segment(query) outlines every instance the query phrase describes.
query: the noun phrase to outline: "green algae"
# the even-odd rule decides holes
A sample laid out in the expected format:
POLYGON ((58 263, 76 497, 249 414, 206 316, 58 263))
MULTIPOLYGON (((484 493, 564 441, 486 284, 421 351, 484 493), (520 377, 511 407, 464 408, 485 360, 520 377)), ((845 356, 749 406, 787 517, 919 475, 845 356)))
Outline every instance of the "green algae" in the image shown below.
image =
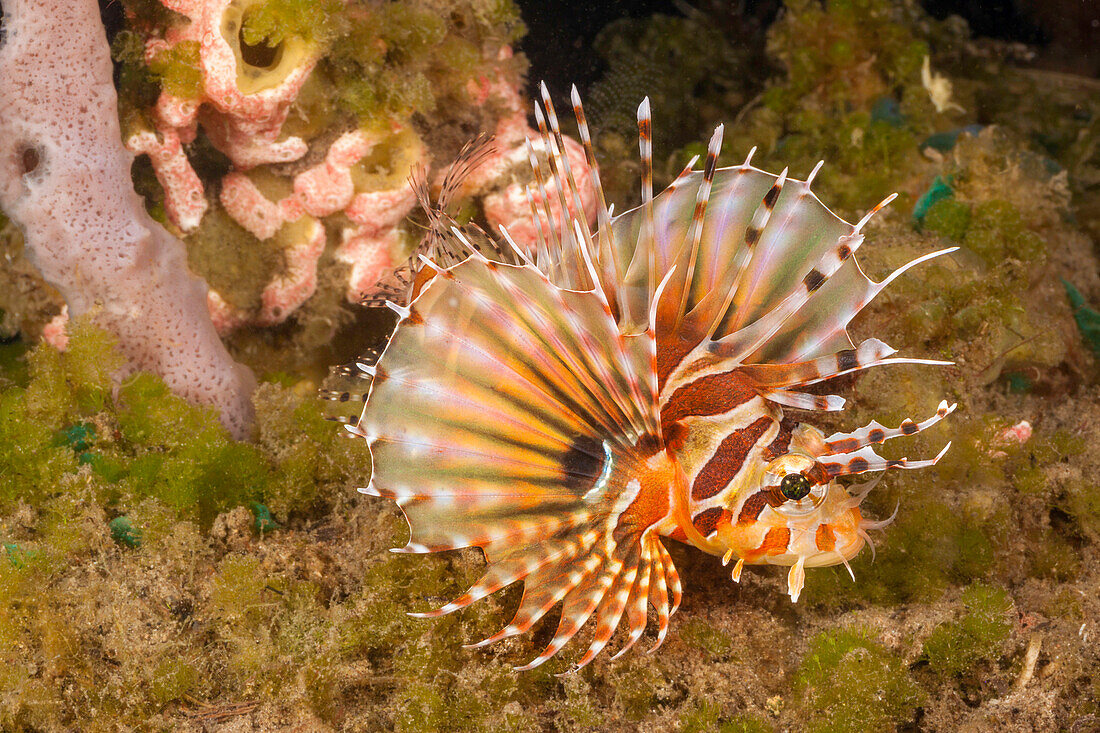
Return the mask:
POLYGON ((630 722, 639 722, 646 718, 656 706, 669 701, 670 694, 667 673, 659 667, 646 663, 643 658, 634 657, 621 659, 622 663, 609 672, 607 681, 613 690, 615 705, 623 711, 623 717, 630 722))
POLYGON ((746 714, 741 714, 730 717, 723 717, 720 705, 702 699, 693 707, 686 711, 679 721, 679 733, 774 733, 775 727, 762 719, 746 714))
POLYGON ((281 435, 286 441, 275 456, 266 454, 261 447, 231 440, 212 409, 194 406, 171 393, 161 379, 141 373, 125 379, 112 397, 112 374, 120 363, 107 335, 78 320, 72 327, 69 348, 63 355, 43 344, 28 355, 30 380, 25 388, 13 387, 0 392, 0 412, 5 440, 0 452, 7 469, 0 479, 0 503, 43 501, 83 464, 89 464, 88 484, 104 505, 120 511, 152 497, 173 508, 177 516, 208 525, 218 513, 252 500, 267 508, 266 530, 278 524, 272 514, 284 516, 313 507, 318 498, 318 483, 344 476, 357 446, 335 434, 323 420, 313 400, 284 397, 290 390, 267 384, 257 397, 264 422, 260 442, 272 449, 281 435), (50 430, 51 423, 64 425, 63 430, 50 430))
POLYGON ((512 2, 481 2, 473 0, 451 5, 447 12, 412 0, 399 0, 350 12, 323 63, 325 75, 331 80, 337 104, 364 121, 392 116, 405 119, 415 112, 423 114, 435 112, 443 100, 456 95, 479 73, 491 78, 497 75, 492 68, 512 75, 518 69, 512 61, 484 59, 480 50, 486 44, 506 44, 515 41, 525 31, 512 2))
MULTIPOLYGON (((918 226, 922 225, 926 216, 932 208, 939 204, 945 203, 953 196, 954 192, 949 183, 939 176, 936 176, 926 192, 918 199, 913 208, 912 219, 918 226)), ((941 220, 942 216, 936 218, 941 220)))
POLYGON ((214 204, 203 217, 199 226, 184 239, 188 246, 188 262, 191 268, 205 277, 210 286, 223 295, 229 304, 240 309, 256 311, 260 306, 263 289, 278 272, 282 259, 281 248, 272 240, 261 241, 231 218, 219 204, 214 204))
POLYGON ((288 37, 293 36, 318 44, 326 42, 339 31, 338 23, 343 4, 337 0, 267 0, 262 3, 248 7, 240 32, 241 40, 250 46, 261 46, 276 47, 288 37))
POLYGON ((923 654, 933 671, 944 677, 958 676, 973 669, 978 664, 992 660, 999 653, 1000 645, 1009 637, 1012 626, 1010 616, 1013 609, 1012 601, 1004 589, 982 584, 975 584, 964 591, 960 599, 966 611, 957 621, 943 623, 935 628, 923 645, 923 654))
POLYGON ((795 677, 795 686, 804 696, 800 703, 808 731, 836 733, 895 730, 896 726, 911 720, 917 708, 927 696, 909 676, 902 661, 863 632, 846 630, 833 632, 824 632, 814 637, 795 677))
MULTIPOLYGON (((960 242, 964 239, 969 228, 972 216, 972 207, 949 196, 943 197, 924 208, 923 213, 921 204, 926 200, 922 198, 914 208, 913 218, 927 231, 939 234, 953 242, 960 242)), ((932 194, 933 186, 925 196, 932 194)))
POLYGON ((196 41, 182 41, 158 53, 148 63, 149 70, 155 79, 159 81, 164 91, 174 96, 185 99, 196 99, 203 93, 203 84, 200 57, 200 43, 196 41))
POLYGON ((830 192, 830 204, 846 209, 866 209, 868 200, 878 200, 893 191, 898 183, 896 171, 914 167, 919 157, 919 142, 934 130, 935 114, 926 91, 920 86, 920 67, 939 28, 913 3, 889 3, 878 0, 840 0, 824 3, 800 0, 786 3, 786 11, 768 30, 767 54, 785 72, 766 87, 762 96, 762 106, 750 112, 741 128, 727 131, 737 153, 759 144, 764 160, 777 169, 789 165, 792 171, 809 171, 819 159, 827 162, 818 179, 818 189, 830 192), (882 115, 887 106, 897 114, 882 115))
POLYGON ((932 600, 952 584, 982 577, 994 567, 994 548, 992 536, 1000 524, 999 517, 981 521, 973 514, 959 512, 933 499, 919 500, 914 497, 891 525, 872 558, 870 553, 864 552, 851 563, 856 579, 853 583, 844 568, 828 568, 807 574, 805 597, 808 603, 845 606, 855 599, 885 605, 932 600))
POLYGON ((151 70, 145 59, 145 45, 141 34, 130 30, 122 30, 111 40, 111 57, 118 65, 118 87, 120 99, 127 111, 123 121, 124 130, 129 128, 137 109, 150 107, 155 104, 161 89, 157 74, 151 70))
POLYGON ((680 629, 680 635, 684 642, 701 650, 712 660, 717 660, 727 658, 733 650, 733 641, 729 635, 704 618, 698 618, 685 622, 680 629))

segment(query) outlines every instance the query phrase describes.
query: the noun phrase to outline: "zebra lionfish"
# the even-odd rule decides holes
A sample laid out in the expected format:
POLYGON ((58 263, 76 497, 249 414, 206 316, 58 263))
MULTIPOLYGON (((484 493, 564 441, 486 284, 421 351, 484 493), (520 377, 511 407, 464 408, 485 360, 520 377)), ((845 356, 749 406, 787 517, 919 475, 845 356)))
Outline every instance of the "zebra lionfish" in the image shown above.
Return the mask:
POLYGON ((506 230, 490 256, 435 206, 432 247, 418 258, 407 297, 385 302, 399 317, 398 327, 378 359, 357 365, 370 384, 361 417, 345 427, 370 443, 374 473, 364 493, 396 500, 411 526, 411 540, 397 552, 424 553, 479 546, 488 562, 485 574, 464 594, 422 618, 451 613, 521 580, 525 589, 512 622, 474 648, 526 632, 560 602, 561 620, 549 645, 522 670, 549 660, 595 615, 594 639, 573 669, 583 667, 606 646, 625 615, 629 635, 617 658, 644 634, 650 604, 656 610, 658 647, 681 600, 681 583, 663 538, 685 542, 731 563, 734 582, 748 563, 789 566, 788 593, 797 602, 807 567, 847 564, 869 540, 867 532, 890 522, 864 519, 859 507, 871 486, 845 487, 838 477, 934 464, 948 448, 929 461, 884 460, 872 445, 927 429, 955 409, 943 401, 931 418, 891 429, 874 422, 859 430, 831 435, 784 417, 783 407, 839 411, 844 398, 809 394, 794 389, 871 367, 891 363, 950 364, 940 361, 891 357, 896 351, 873 337, 855 346, 845 330, 853 317, 903 271, 953 249, 926 254, 875 283, 855 263, 864 225, 893 195, 853 225, 836 216, 809 190, 820 164, 802 181, 753 168, 750 155, 741 166, 716 168, 724 127, 715 129, 701 172, 689 166, 663 193, 653 196, 650 101, 639 106, 642 205, 615 217, 606 205, 585 117, 575 87, 571 95, 597 206, 595 232, 590 229, 551 99, 542 85, 543 109, 534 106, 550 181, 528 140, 534 175, 532 214, 544 224, 533 252, 516 245, 506 230), (561 215, 535 208, 556 190, 561 215))

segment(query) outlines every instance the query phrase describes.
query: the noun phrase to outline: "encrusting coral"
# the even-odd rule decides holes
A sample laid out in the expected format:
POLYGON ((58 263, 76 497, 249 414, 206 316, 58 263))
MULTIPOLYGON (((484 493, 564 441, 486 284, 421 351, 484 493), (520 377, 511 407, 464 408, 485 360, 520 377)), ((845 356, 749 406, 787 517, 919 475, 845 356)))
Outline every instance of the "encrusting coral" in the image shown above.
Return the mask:
POLYGON ((218 408, 226 425, 241 438, 251 429, 253 376, 246 368, 232 361, 214 330, 206 310, 206 285, 189 273, 182 244, 149 217, 130 180, 131 155, 121 146, 109 52, 95 1, 80 0, 58 6, 33 0, 10 0, 4 7, 5 38, 0 44, 0 103, 5 109, 0 121, 0 205, 24 232, 28 254, 45 279, 61 292, 73 317, 90 312, 119 339, 128 370, 144 369, 162 375, 178 394, 218 408))
MULTIPOLYGON (((125 0, 126 28, 114 38, 115 55, 123 64, 125 138, 131 151, 148 155, 165 216, 203 256, 191 260, 212 285, 209 306, 218 331, 224 336, 245 325, 270 326, 284 322, 332 279, 327 272, 342 268, 345 300, 355 304, 406 257, 418 234, 403 223, 416 201, 407 180, 416 165, 447 164, 448 115, 468 134, 470 109, 485 132, 501 126, 518 100, 519 64, 510 46, 520 28, 510 3, 339 2, 332 0, 125 0), (225 238, 226 227, 206 222, 226 215, 243 229, 225 238), (225 261, 248 265, 234 277, 218 277, 225 261), (486 104, 489 85, 509 99, 486 104), (254 249, 265 256, 237 256, 241 249, 254 249), (447 114, 431 114, 443 99, 447 114)), ((488 193, 508 183, 491 176, 464 190, 465 195, 488 193)), ((531 218, 524 199, 522 211, 496 217, 518 225, 531 218)), ((341 320, 327 308, 324 313, 302 312, 302 319, 341 320)), ((526 157, 521 138, 503 143, 526 157)))
MULTIPOLYGON (((530 181, 524 137, 531 134, 519 89, 523 62, 510 47, 523 28, 511 3, 420 4, 414 1, 341 3, 324 0, 127 0, 108 30, 117 67, 123 140, 139 157, 131 170, 151 216, 185 240, 188 266, 207 281, 206 305, 218 334, 224 337, 247 326, 277 326, 297 314, 272 345, 254 332, 242 333, 234 352, 267 369, 271 350, 308 360, 327 348, 336 330, 354 318, 350 308, 408 256, 421 231, 406 221, 416 203, 408 178, 418 165, 432 165, 436 183, 472 129, 497 133, 498 159, 469 179, 461 194, 465 202, 479 197, 486 224, 508 226, 521 241, 533 241, 535 227, 523 188, 530 181)), ((4 272, 20 282, 7 299, 6 320, 32 338, 41 333, 63 349, 67 322, 84 310, 66 306, 44 286, 28 293, 21 274, 26 264, 16 236, 4 272)), ((579 173, 588 165, 571 138, 566 145, 579 173)), ((545 208, 553 214, 559 204, 552 196, 545 208)))

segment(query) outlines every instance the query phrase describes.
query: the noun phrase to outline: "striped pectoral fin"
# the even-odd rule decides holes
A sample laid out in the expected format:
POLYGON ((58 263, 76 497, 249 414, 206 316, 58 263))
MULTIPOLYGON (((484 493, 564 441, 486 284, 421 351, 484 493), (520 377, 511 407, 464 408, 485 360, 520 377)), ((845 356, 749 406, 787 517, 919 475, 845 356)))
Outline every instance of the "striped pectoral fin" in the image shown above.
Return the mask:
POLYGON ((596 627, 593 640, 585 653, 575 665, 573 672, 585 666, 601 652, 610 640, 618 626, 636 582, 639 572, 639 548, 634 548, 629 555, 606 593, 596 613, 596 627))
POLYGON ((466 645, 467 648, 480 648, 504 639, 526 633, 578 585, 585 576, 580 562, 571 557, 569 560, 553 567, 543 569, 532 574, 525 579, 523 595, 512 620, 499 632, 479 642, 466 645))
POLYGON ((656 611, 658 627, 657 632, 657 639, 647 653, 653 653, 662 646, 666 638, 670 619, 673 612, 670 608, 669 601, 669 589, 670 585, 667 568, 664 560, 665 554, 664 549, 659 540, 655 540, 653 568, 653 575, 650 586, 650 602, 656 611))
POLYGON ((579 585, 563 599, 560 620, 554 636, 543 651, 529 663, 517 668, 517 671, 524 671, 540 665, 558 653, 588 621, 616 581, 622 564, 607 557, 594 556, 589 559, 586 575, 579 585))
POLYGON ((524 549, 513 556, 489 565, 484 575, 464 594, 434 611, 410 614, 418 617, 431 618, 447 614, 468 606, 512 584, 546 568, 564 566, 591 549, 591 540, 586 541, 583 537, 547 541, 524 549))
POLYGON ((475 646, 480 646, 527 631, 559 601, 562 605, 560 621, 552 639, 540 654, 517 670, 528 670, 540 665, 555 655, 594 617, 596 625, 593 640, 585 653, 569 671, 576 671, 585 666, 605 648, 619 626, 625 611, 630 635, 622 653, 640 637, 646 626, 646 607, 651 602, 656 607, 661 629, 667 630, 668 604, 666 586, 678 588, 680 583, 670 560, 665 561, 659 539, 652 535, 643 541, 636 535, 628 541, 613 547, 610 556, 595 550, 586 556, 575 558, 565 571, 553 574, 545 572, 529 576, 517 615, 505 629, 475 646))
POLYGON ((619 651, 611 657, 612 661, 616 660, 632 648, 642 635, 647 625, 647 611, 649 604, 649 591, 653 571, 653 543, 649 541, 643 541, 640 545, 640 561, 634 584, 630 589, 626 603, 627 627, 630 631, 627 641, 619 651))
MULTIPOLYGON (((522 580, 525 592, 513 621, 484 644, 525 632, 556 605, 562 605, 562 619, 553 641, 528 667, 552 657, 595 615, 598 643, 587 658, 596 655, 625 612, 632 627, 645 626, 645 606, 655 565, 676 590, 675 570, 657 546, 644 547, 645 532, 667 512, 667 466, 649 454, 660 430, 655 383, 647 374, 654 352, 651 333, 622 337, 603 293, 562 291, 531 265, 506 266, 473 254, 466 261, 437 275, 409 307, 394 306, 402 321, 375 368, 369 398, 354 433, 369 440, 375 471, 366 493, 393 498, 403 510, 411 528, 410 544, 398 551, 431 552, 462 547, 482 547, 488 562, 484 575, 460 597, 422 616, 435 616, 456 611, 522 580)), ((582 250, 585 267, 593 265, 582 250)))

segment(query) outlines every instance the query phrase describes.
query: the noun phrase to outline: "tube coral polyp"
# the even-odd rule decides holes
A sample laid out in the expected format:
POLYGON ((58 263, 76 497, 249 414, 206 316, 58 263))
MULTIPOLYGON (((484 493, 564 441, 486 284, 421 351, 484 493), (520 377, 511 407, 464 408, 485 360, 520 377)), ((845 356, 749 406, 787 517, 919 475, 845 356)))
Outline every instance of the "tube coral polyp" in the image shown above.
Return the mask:
POLYGON ((131 135, 126 142, 126 147, 136 154, 145 154, 150 157, 155 174, 165 193, 165 210, 169 219, 185 232, 197 227, 208 207, 202 183, 185 154, 180 136, 174 128, 164 128, 159 136, 151 131, 143 130, 131 135))
POLYGON ((284 225, 305 219, 316 224, 307 238, 285 249, 285 272, 263 290, 261 312, 254 318, 230 306, 220 295, 210 300, 218 331, 224 333, 248 322, 264 325, 273 325, 283 320, 315 291, 317 277, 316 267, 325 243, 325 229, 311 217, 325 217, 342 212, 354 225, 343 230, 335 258, 351 266, 346 293, 349 302, 358 302, 392 266, 391 250, 401 242, 398 226, 416 204, 415 194, 406 181, 390 190, 357 192, 352 170, 380 141, 379 136, 358 129, 341 135, 330 147, 324 161, 298 174, 294 180, 292 193, 278 201, 269 200, 246 173, 232 172, 224 177, 220 200, 227 213, 260 240, 271 239, 284 225))
POLYGON ((163 5, 185 16, 190 22, 166 28, 164 38, 152 37, 147 41, 145 54, 148 63, 182 43, 198 43, 201 90, 196 98, 181 97, 165 88, 153 109, 155 132, 141 130, 127 138, 127 146, 133 153, 150 155, 157 177, 165 191, 165 209, 170 220, 184 232, 195 230, 206 209, 201 182, 180 146, 194 140, 200 121, 212 143, 241 170, 264 164, 298 160, 308 149, 306 142, 296 137, 280 138, 289 109, 319 59, 318 49, 303 39, 285 38, 277 61, 271 69, 251 65, 243 56, 240 32, 245 12, 252 3, 245 0, 163 0, 163 5))

